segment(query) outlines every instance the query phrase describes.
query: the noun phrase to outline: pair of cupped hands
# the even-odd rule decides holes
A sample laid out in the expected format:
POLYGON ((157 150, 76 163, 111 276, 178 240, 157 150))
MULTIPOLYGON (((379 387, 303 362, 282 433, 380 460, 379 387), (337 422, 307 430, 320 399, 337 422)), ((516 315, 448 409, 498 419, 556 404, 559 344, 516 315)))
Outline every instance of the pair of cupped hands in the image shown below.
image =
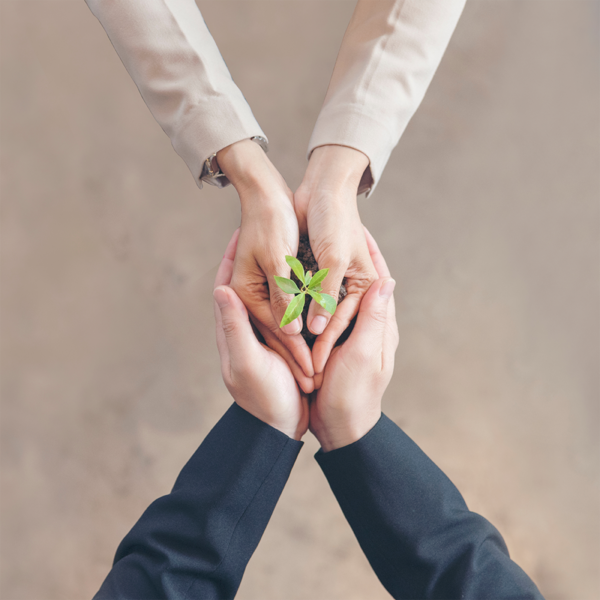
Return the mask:
POLYGON ((236 403, 256 417, 298 441, 310 427, 325 452, 347 445, 361 438, 376 424, 381 414, 381 399, 391 377, 398 337, 393 296, 394 282, 375 241, 360 221, 356 199, 359 182, 368 164, 368 158, 359 151, 341 146, 323 146, 313 150, 305 176, 297 192, 293 194, 277 170, 258 146, 249 140, 228 146, 217 154, 219 165, 238 192, 242 207, 241 225, 230 241, 217 274, 214 291, 217 338, 223 378, 236 403), (308 311, 308 327, 317 337, 311 352, 301 334, 302 316, 282 329, 278 325, 292 297, 275 285, 274 276, 290 277, 290 268, 285 259, 286 255, 296 256, 300 234, 308 234, 313 252, 320 268, 330 268, 322 290, 337 299, 344 277, 347 295, 332 316, 313 301, 308 311), (336 341, 358 312, 357 320, 351 335, 342 345, 334 347, 336 341), (260 342, 253 327, 260 333, 266 344, 260 342))

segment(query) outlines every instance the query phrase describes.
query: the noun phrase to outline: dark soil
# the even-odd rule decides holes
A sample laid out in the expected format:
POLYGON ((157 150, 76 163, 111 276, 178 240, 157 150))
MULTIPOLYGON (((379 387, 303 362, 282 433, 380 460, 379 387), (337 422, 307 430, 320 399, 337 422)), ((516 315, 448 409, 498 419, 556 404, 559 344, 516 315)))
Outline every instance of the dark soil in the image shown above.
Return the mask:
MULTIPOLYGON (((299 247, 297 257, 306 271, 311 271, 313 275, 320 269, 314 256, 307 236, 301 236, 299 242, 299 247)), ((313 346, 317 336, 310 332, 307 326, 307 319, 311 298, 307 296, 302 315, 303 319, 303 328, 301 333, 310 348, 313 346)), ((347 339, 354 325, 354 319, 338 340, 336 344, 337 346, 347 339)), ((347 293, 345 285, 347 280, 344 278, 339 291, 338 304, 346 297, 347 293)), ((297 284, 302 287, 296 276, 292 271, 291 278, 297 284)), ((327 266, 322 267, 327 269, 327 266)))

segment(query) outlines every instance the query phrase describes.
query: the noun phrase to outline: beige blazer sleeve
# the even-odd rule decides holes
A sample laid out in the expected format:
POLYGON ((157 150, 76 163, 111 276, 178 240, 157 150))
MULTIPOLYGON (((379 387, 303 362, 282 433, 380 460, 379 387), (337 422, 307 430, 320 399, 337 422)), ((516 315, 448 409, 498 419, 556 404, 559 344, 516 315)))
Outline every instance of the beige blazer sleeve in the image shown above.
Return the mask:
POLYGON ((235 84, 194 0, 85 0, 91 10, 101 23, 128 72, 132 77, 149 109, 170 139, 175 150, 187 164, 197 183, 201 187, 199 178, 205 158, 233 143, 254 136, 265 137, 241 91, 235 84))
POLYGON ((465 4, 465 0, 359 0, 344 37, 324 103, 309 143, 308 155, 316 147, 329 144, 348 146, 362 151, 370 159, 370 174, 366 172, 359 191, 373 191, 394 148, 422 100, 445 51, 465 4))

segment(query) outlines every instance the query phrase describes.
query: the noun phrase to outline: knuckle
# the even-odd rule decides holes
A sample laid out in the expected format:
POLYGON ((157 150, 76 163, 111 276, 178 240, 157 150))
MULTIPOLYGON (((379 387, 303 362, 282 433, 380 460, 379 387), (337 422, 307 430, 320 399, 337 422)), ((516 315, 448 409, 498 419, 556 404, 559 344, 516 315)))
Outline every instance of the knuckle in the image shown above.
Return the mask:
POLYGON ((227 337, 235 335, 239 328, 239 324, 235 320, 229 319, 223 319, 222 323, 222 327, 224 332, 227 337))
POLYGON ((268 297, 268 289, 266 281, 263 277, 253 277, 246 279, 236 279, 231 281, 231 286, 245 305, 253 305, 268 297))
POLYGON ((381 325, 386 325, 387 321, 387 312, 386 307, 377 306, 371 313, 371 318, 376 324, 381 325))
POLYGON ((273 309, 274 309, 276 313, 284 313, 287 308, 289 304, 289 299, 288 295, 287 295, 282 292, 280 293, 277 292, 271 295, 271 305, 273 309))
POLYGON ((269 248, 265 250, 266 253, 261 263, 266 275, 281 275, 285 274, 286 268, 282 264, 280 257, 276 257, 274 252, 271 252, 269 248))

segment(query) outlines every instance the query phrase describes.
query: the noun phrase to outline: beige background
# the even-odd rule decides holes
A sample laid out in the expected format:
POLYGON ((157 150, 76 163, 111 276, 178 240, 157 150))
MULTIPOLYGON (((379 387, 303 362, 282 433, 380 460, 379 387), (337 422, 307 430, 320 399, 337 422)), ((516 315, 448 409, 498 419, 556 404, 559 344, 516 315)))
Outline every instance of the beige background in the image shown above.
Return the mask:
MULTIPOLYGON (((200 191, 147 110, 101 28, 82 0, 2 0, 2 466, 1 599, 74 600, 92 597, 108 570, 117 544, 152 499, 169 491, 179 469, 231 402, 220 376, 213 330, 211 288, 216 266, 240 216, 234 189, 200 191)), ((424 103, 394 153, 374 197, 360 202, 363 219, 379 242, 396 279, 401 339, 395 375, 385 398, 385 409, 452 478, 470 505, 499 527, 514 557, 534 579, 548 599, 600 599, 598 472, 598 180, 599 150, 598 3, 582 1, 470 1, 424 103)), ((305 165, 305 150, 353 4, 349 1, 201 1, 202 10, 232 72, 271 140, 271 156, 293 189, 299 184, 305 165)), ((240 600, 373 600, 389 597, 370 570, 312 455, 317 447, 310 435, 239 591, 240 600)))

